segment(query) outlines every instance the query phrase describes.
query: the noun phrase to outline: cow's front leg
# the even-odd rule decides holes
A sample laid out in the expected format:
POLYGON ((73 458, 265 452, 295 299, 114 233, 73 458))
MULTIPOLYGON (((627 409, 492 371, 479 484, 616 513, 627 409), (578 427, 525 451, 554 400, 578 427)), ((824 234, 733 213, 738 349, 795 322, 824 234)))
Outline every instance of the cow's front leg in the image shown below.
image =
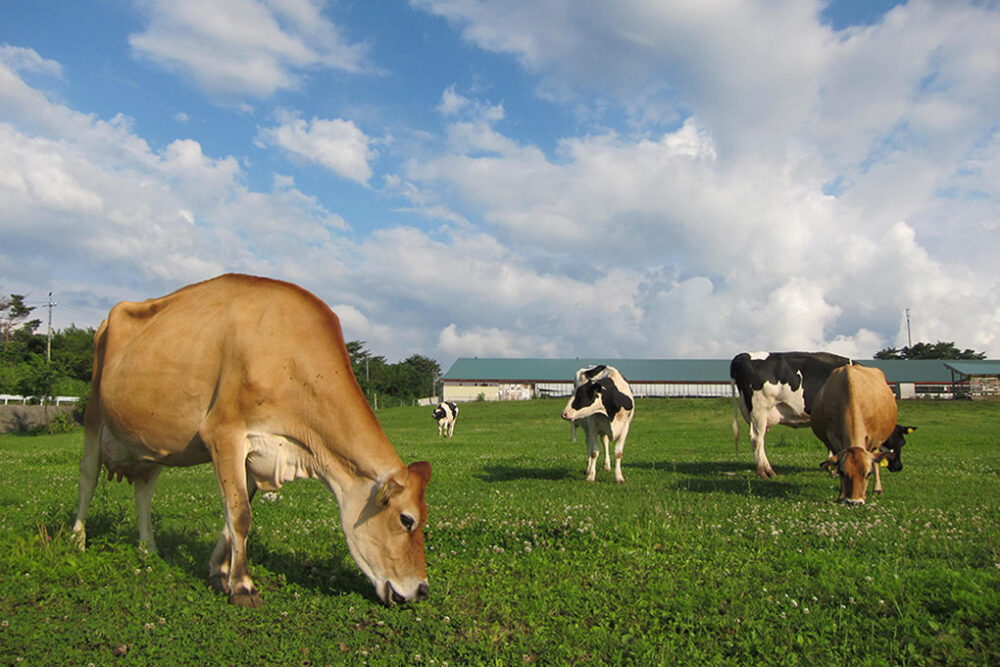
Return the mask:
POLYGON ((596 471, 599 454, 599 437, 592 425, 584 423, 584 427, 588 452, 588 458, 586 470, 586 480, 593 483, 596 479, 596 471))
POLYGON ((224 524, 221 531, 220 537, 209 559, 209 571, 208 582, 211 587, 221 592, 230 594, 229 577, 231 554, 231 539, 228 528, 228 524, 224 524))
POLYGON ((881 462, 877 460, 873 464, 874 469, 875 483, 874 492, 877 494, 883 494, 883 489, 880 477, 880 472, 881 462))

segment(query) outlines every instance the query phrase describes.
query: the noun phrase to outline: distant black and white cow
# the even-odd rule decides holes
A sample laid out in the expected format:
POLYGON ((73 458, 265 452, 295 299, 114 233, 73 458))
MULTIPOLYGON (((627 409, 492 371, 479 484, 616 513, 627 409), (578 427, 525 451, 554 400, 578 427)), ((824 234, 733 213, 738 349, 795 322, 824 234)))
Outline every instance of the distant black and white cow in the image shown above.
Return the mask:
POLYGON ((589 452, 586 474, 587 481, 595 482, 597 462, 601 441, 604 447, 605 470, 611 471, 609 440, 615 443, 615 462, 614 477, 617 484, 625 481, 621 471, 621 460, 625 443, 634 413, 634 397, 627 382, 615 367, 601 365, 582 370, 576 374, 581 380, 562 413, 562 418, 584 428, 589 452))
POLYGON ((439 428, 439 436, 446 437, 451 437, 453 433, 454 425, 457 418, 459 409, 456 403, 448 401, 439 404, 433 412, 433 416, 437 421, 439 428))
POLYGON ((747 421, 750 427, 750 437, 758 476, 766 478, 775 476, 765 452, 765 434, 770 427, 779 424, 795 427, 808 426, 814 398, 833 370, 848 363, 848 358, 829 353, 775 352, 739 353, 731 362, 730 373, 734 394, 733 432, 737 450, 739 441, 739 414, 747 421))

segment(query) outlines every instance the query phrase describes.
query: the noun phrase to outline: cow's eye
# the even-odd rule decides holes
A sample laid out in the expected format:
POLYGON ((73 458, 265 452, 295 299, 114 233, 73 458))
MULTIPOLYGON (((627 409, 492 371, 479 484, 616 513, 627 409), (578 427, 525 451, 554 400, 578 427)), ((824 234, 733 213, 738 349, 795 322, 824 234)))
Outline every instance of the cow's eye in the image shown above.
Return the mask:
POLYGON ((407 531, 411 531, 416 522, 413 516, 406 513, 400 513, 400 521, 402 525, 407 531))

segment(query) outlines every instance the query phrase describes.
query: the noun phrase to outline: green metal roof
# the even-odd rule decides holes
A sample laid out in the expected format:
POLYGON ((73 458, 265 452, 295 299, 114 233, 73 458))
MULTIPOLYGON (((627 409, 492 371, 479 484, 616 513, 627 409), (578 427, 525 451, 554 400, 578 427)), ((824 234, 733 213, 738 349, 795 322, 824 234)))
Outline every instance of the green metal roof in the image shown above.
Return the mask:
MULTIPOLYGON (((531 358, 496 358, 460 357, 443 376, 444 381, 556 382, 572 381, 578 369, 604 363, 616 367, 629 382, 709 382, 718 383, 729 382, 729 359, 618 359, 596 358, 553 359, 531 358)), ((977 369, 1000 367, 1000 361, 946 362, 939 360, 856 360, 861 364, 881 369, 889 382, 950 383, 952 379, 950 369, 945 364, 975 364, 977 369)), ((1000 370, 979 370, 973 374, 1000 374, 1000 370)))
POLYGON ((1000 361, 982 360, 950 360, 943 362, 945 366, 965 376, 993 375, 1000 376, 1000 361))
POLYGON ((729 381, 729 360, 608 359, 588 358, 560 359, 494 358, 463 358, 457 359, 442 379, 449 381, 489 380, 512 382, 557 382, 572 381, 578 369, 603 364, 615 366, 629 382, 700 382, 729 381))

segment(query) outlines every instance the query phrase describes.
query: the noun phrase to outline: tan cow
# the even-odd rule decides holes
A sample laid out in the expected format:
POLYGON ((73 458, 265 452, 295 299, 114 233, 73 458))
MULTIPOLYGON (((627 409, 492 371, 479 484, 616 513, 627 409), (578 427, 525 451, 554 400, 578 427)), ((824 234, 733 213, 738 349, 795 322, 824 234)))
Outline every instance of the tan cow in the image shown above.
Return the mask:
POLYGON ((835 465, 841 488, 838 500, 851 505, 864 504, 870 475, 874 472, 876 477, 875 492, 882 493, 878 462, 890 452, 879 452, 880 446, 895 432, 897 416, 895 396, 889 387, 881 370, 851 363, 833 370, 814 400, 811 417, 812 431, 827 445, 831 456, 823 465, 827 467, 835 465))
POLYGON ((224 275, 151 300, 116 304, 96 334, 92 390, 85 416, 86 435, 79 487, 79 506, 73 530, 82 548, 85 544, 84 520, 103 464, 112 475, 134 482, 140 541, 156 551, 150 520, 153 485, 162 468, 212 462, 223 500, 225 524, 209 563, 209 580, 237 605, 256 606, 261 602, 246 565, 246 541, 251 521, 250 502, 256 489, 273 490, 296 478, 319 478, 335 493, 349 551, 385 604, 426 598, 429 590, 426 578, 423 528, 428 513, 424 498, 431 465, 421 461, 405 467, 385 436, 356 382, 336 315, 314 295, 292 284, 244 275, 224 275))

